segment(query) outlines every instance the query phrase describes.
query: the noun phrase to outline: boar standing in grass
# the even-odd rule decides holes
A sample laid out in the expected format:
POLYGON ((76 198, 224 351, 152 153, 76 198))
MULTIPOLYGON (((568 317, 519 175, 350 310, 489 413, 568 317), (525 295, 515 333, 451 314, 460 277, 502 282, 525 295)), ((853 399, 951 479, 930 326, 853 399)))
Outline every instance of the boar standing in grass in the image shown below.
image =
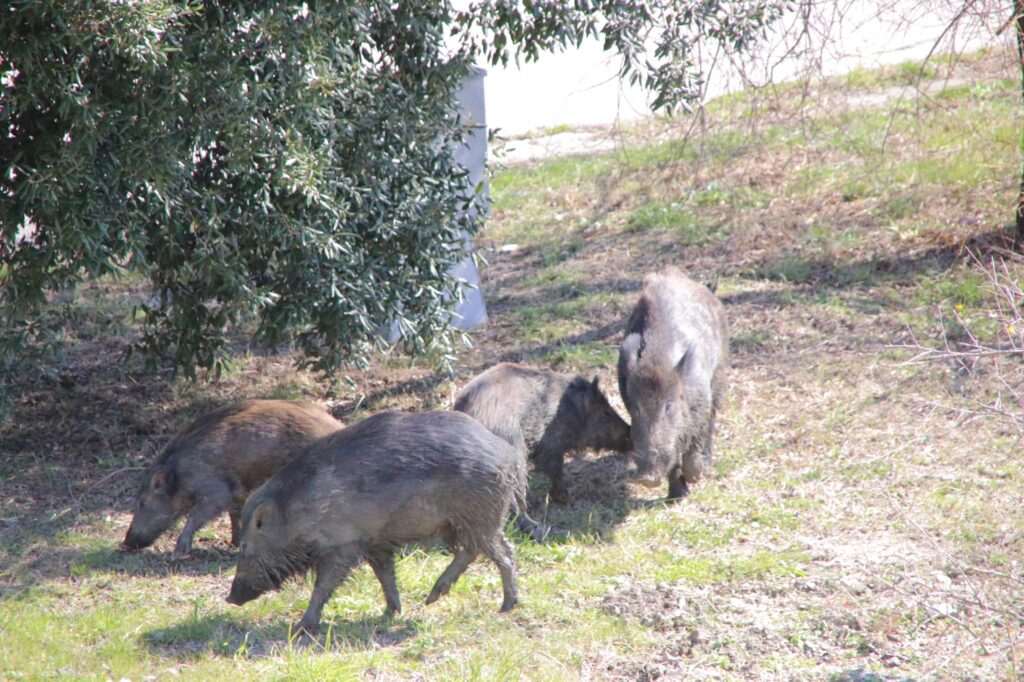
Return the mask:
POLYGON ((226 510, 231 520, 233 546, 239 543, 239 518, 242 507, 250 492, 275 473, 310 443, 341 428, 342 424, 322 408, 312 404, 280 400, 249 400, 226 406, 204 415, 176 435, 146 472, 137 499, 135 512, 121 549, 136 550, 149 546, 181 516, 189 515, 172 555, 177 560, 190 554, 194 532, 226 510))
POLYGON ((365 557, 382 586, 389 615, 400 612, 401 606, 395 578, 394 553, 404 544, 438 538, 448 545, 455 556, 426 598, 428 605, 447 592, 480 552, 492 560, 500 570, 504 594, 501 611, 508 611, 518 603, 513 552, 502 531, 510 507, 524 508, 525 464, 512 447, 465 415, 452 412, 401 413, 384 411, 319 441, 254 492, 243 509, 241 547, 236 574, 226 601, 239 606, 282 584, 288 577, 314 570, 315 581, 310 603, 297 628, 314 635, 318 629, 322 610, 334 590, 365 557))
POLYGON ((534 459, 536 467, 551 479, 551 500, 564 504, 569 500, 563 472, 564 458, 567 452, 584 448, 609 449, 624 452, 630 450, 630 427, 611 406, 598 385, 598 377, 591 382, 581 376, 537 369, 509 363, 502 363, 490 368, 472 380, 457 397, 454 409, 472 416, 492 432, 513 445, 522 456, 534 459))
POLYGON ((669 484, 668 498, 673 499, 685 496, 690 488, 712 465, 712 440, 716 414, 723 398, 728 360, 728 336, 724 307, 710 290, 687 277, 673 266, 661 272, 646 275, 640 299, 628 321, 620 351, 618 374, 621 395, 631 417, 633 452, 639 482, 653 488, 666 476, 669 484))

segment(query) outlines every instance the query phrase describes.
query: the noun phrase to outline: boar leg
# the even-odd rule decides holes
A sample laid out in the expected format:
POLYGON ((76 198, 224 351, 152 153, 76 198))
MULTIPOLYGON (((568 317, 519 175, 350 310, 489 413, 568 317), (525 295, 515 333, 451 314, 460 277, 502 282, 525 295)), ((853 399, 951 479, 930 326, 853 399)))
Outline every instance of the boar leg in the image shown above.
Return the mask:
POLYGON ((704 474, 710 470, 712 466, 713 417, 704 436, 699 443, 696 443, 691 451, 684 454, 682 461, 682 477, 685 484, 693 484, 700 480, 704 474))
POLYGON ((514 518, 514 525, 517 530, 529 536, 538 543, 544 542, 551 532, 551 528, 541 523, 532 520, 523 514, 516 514, 514 518))
POLYGON ((243 505, 237 502, 232 505, 228 512, 231 528, 231 545, 238 548, 241 538, 240 519, 242 507, 243 505))
POLYGON ((459 544, 453 547, 454 556, 453 560, 437 580, 425 602, 427 604, 433 603, 440 597, 447 594, 456 581, 479 554, 459 544))
POLYGON ((309 604, 302 618, 295 628, 296 633, 304 631, 311 635, 317 634, 323 608, 332 595, 335 588, 347 578, 363 553, 354 545, 345 545, 331 557, 323 558, 318 562, 315 569, 316 577, 309 604))
POLYGON ((198 504, 193 508, 179 537, 172 555, 173 559, 178 560, 187 557, 190 553, 195 532, 231 505, 231 498, 230 493, 225 486, 223 491, 218 490, 206 493, 198 504))
POLYGON ((386 602, 386 616, 391 616, 401 613, 401 604, 395 575, 394 552, 389 548, 383 547, 368 549, 366 558, 382 587, 386 602))
POLYGON ((683 474, 681 467, 675 466, 670 469, 668 476, 669 489, 667 499, 672 500, 681 499, 689 494, 689 489, 687 481, 683 474))
POLYGON ((497 565, 501 574, 503 589, 503 600, 500 612, 506 612, 515 607, 518 601, 518 589, 516 581, 514 556, 511 548, 504 536, 499 532, 489 544, 483 548, 484 553, 497 565))
POLYGON ((705 439, 703 451, 703 466, 705 471, 709 470, 713 465, 713 459, 712 448, 715 419, 715 410, 712 409, 709 421, 707 433, 705 439))
POLYGON ((542 450, 537 457, 537 467, 550 478, 551 484, 549 496, 557 504, 568 504, 568 492, 564 477, 564 452, 542 450))

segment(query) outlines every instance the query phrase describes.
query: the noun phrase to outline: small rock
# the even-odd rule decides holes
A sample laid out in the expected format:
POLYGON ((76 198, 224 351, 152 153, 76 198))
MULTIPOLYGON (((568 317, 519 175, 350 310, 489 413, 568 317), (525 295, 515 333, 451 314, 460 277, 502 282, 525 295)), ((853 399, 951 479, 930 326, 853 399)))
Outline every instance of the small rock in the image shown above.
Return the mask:
POLYGON ((933 571, 932 576, 936 583, 946 589, 952 588, 953 583, 952 579, 945 573, 941 571, 933 571))
POLYGON ((508 254, 517 252, 520 248, 518 244, 510 244, 503 245, 497 249, 498 252, 508 254))
POLYGON ((840 580, 841 584, 854 594, 860 595, 867 591, 867 585, 858 579, 853 577, 847 577, 840 580))
POLYGON ((929 608, 933 610, 937 614, 943 616, 950 616, 956 613, 957 607, 955 603, 944 601, 940 602, 934 602, 929 604, 929 608))
POLYGON ((701 641, 701 637, 700 632, 696 629, 691 629, 688 635, 689 641, 691 645, 697 645, 701 641))

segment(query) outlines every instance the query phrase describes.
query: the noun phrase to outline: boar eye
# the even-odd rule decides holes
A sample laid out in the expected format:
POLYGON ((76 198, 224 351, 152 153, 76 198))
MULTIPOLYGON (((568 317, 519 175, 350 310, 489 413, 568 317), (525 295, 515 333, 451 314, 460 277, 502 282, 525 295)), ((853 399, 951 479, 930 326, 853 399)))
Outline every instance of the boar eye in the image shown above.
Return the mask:
POLYGON ((256 529, 260 529, 262 526, 262 520, 258 518, 257 518, 254 523, 256 529))

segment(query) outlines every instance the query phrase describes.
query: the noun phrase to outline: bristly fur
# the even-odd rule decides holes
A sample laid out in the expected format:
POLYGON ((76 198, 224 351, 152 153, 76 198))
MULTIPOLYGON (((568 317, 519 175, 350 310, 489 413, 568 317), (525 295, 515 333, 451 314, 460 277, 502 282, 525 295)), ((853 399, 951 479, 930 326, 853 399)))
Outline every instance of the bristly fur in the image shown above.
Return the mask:
MULTIPOLYGON (((242 545, 245 549, 227 601, 238 605, 311 570, 317 573, 313 596, 300 624, 306 631, 316 630, 324 603, 356 564, 368 559, 382 585, 389 610, 399 610, 393 567, 393 549, 412 542, 441 538, 455 553, 486 554, 497 566, 502 575, 503 611, 514 607, 518 599, 512 551, 502 533, 509 507, 524 505, 525 463, 514 448, 465 414, 454 412, 398 413, 384 411, 318 440, 251 495, 242 512, 242 545)), ((446 592, 465 566, 455 574, 448 570, 432 592, 431 602, 446 592)))
POLYGON ((454 410, 470 415, 492 432, 515 447, 524 460, 528 458, 551 479, 551 497, 557 501, 566 501, 568 492, 564 482, 563 460, 567 453, 589 448, 625 451, 629 449, 629 426, 613 409, 596 382, 579 375, 561 373, 510 363, 499 363, 480 374, 463 388, 456 400, 454 410))
POLYGON ((185 556, 191 548, 193 534, 208 521, 226 510, 232 517, 232 544, 238 543, 237 514, 252 491, 300 453, 305 445, 344 426, 321 407, 308 403, 278 400, 250 400, 227 405, 202 415, 176 435, 146 472, 139 490, 135 516, 125 538, 124 548, 135 549, 148 546, 179 517, 187 513, 190 517, 175 547, 175 556, 185 556), (165 480, 162 486, 150 486, 158 474, 165 480))
POLYGON ((669 497, 680 497, 711 465, 715 416, 721 405, 729 354, 728 329, 724 308, 711 291, 687 277, 675 267, 668 267, 662 271, 645 275, 643 291, 627 323, 619 354, 618 373, 620 392, 632 418, 633 455, 644 482, 653 481, 648 472, 669 477, 669 497))
POLYGON ((293 578, 301 578, 313 568, 315 561, 315 556, 311 547, 300 545, 294 545, 277 550, 269 551, 257 557, 252 558, 275 590, 280 589, 284 583, 293 578))

